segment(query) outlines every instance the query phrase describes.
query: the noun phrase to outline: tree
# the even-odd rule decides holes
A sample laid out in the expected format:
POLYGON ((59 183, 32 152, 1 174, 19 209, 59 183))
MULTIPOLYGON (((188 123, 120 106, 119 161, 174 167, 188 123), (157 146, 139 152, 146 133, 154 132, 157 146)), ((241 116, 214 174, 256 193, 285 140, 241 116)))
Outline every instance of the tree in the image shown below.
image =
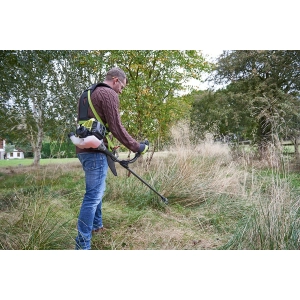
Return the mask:
POLYGON ((179 120, 188 116, 190 107, 190 97, 180 96, 180 93, 188 90, 187 83, 190 79, 201 79, 201 75, 204 71, 208 71, 210 66, 203 58, 200 51, 187 51, 149 50, 133 51, 111 51, 109 58, 111 65, 115 64, 123 69, 127 75, 129 82, 128 86, 121 95, 122 120, 125 126, 134 137, 141 140, 147 138, 154 141, 157 146, 166 141, 171 126, 179 120))
POLYGON ((78 52, 76 57, 72 51, 0 51, 1 62, 0 65, 0 73, 3 79, 0 89, 1 103, 1 123, 5 125, 2 128, 6 136, 20 144, 30 142, 34 155, 34 165, 38 165, 40 160, 42 144, 46 131, 48 135, 58 136, 57 133, 66 136, 66 126, 70 119, 74 119, 73 114, 74 98, 79 96, 79 92, 80 84, 75 84, 75 82, 82 82, 78 73, 74 71, 74 65, 80 61, 81 52, 78 52))
POLYGON ((259 147, 261 158, 265 155, 269 143, 275 143, 278 138, 285 135, 287 128, 287 124, 292 125, 289 119, 293 116, 299 121, 299 102, 300 80, 300 51, 266 50, 245 50, 241 51, 225 51, 219 58, 214 71, 213 79, 217 83, 225 82, 229 84, 226 89, 232 91, 231 98, 240 98, 245 105, 242 106, 243 110, 256 121, 256 129, 255 138, 259 147))

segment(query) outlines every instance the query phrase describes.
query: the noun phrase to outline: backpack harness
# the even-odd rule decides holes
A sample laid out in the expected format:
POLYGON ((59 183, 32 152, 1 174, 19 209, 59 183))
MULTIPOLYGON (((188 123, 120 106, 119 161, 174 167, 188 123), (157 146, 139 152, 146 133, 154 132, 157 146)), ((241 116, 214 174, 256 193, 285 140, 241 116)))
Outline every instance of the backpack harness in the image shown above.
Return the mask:
POLYGON ((110 132, 107 124, 104 124, 103 122, 96 111, 92 103, 91 99, 91 95, 98 86, 102 86, 106 87, 111 88, 111 87, 104 83, 100 82, 92 85, 84 91, 80 97, 78 107, 78 125, 82 125, 91 119, 88 117, 88 108, 90 107, 96 118, 104 127, 105 125, 106 131, 105 136, 108 143, 108 147, 109 151, 113 151, 116 147, 113 145, 112 141, 108 136, 110 132))

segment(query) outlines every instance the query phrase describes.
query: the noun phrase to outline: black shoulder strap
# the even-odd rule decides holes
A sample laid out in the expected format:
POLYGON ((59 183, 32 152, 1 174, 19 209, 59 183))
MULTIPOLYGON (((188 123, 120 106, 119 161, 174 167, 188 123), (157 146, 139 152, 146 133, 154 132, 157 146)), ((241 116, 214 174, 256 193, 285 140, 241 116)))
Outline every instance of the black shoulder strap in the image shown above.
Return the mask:
POLYGON ((89 105, 88 100, 88 90, 92 91, 90 93, 92 94, 95 89, 100 86, 111 88, 110 86, 104 83, 100 82, 92 85, 83 92, 80 97, 78 105, 78 122, 79 124, 85 121, 89 120, 88 113, 88 109, 89 105))

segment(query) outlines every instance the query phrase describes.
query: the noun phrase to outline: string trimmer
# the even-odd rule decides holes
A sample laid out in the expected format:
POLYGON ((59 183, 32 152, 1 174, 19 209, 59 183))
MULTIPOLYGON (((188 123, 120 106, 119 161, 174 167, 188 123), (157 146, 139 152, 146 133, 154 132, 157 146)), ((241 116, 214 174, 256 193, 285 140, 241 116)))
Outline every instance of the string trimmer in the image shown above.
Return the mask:
MULTIPOLYGON (((141 153, 136 153, 134 158, 130 160, 120 160, 111 152, 107 149, 103 142, 103 138, 105 135, 105 127, 99 122, 93 120, 92 118, 89 127, 86 127, 82 125, 76 130, 77 138, 73 132, 69 133, 68 136, 76 146, 82 149, 89 148, 93 148, 99 150, 107 155, 108 164, 113 174, 117 177, 117 174, 114 163, 117 162, 123 167, 125 168, 147 186, 160 197, 165 204, 168 204, 168 199, 163 196, 159 193, 132 170, 130 169, 128 165, 136 161, 140 157, 141 153)), ((148 141, 144 142, 149 145, 148 141)))

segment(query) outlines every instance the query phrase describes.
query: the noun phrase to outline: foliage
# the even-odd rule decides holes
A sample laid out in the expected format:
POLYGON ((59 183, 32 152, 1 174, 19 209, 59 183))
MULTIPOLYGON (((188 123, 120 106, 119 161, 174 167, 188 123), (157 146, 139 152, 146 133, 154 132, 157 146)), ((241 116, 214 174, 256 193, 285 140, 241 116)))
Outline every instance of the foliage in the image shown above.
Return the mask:
POLYGON ((75 147, 73 143, 69 142, 57 143, 59 142, 54 141, 52 142, 43 143, 42 148, 42 158, 69 158, 76 157, 75 147))
POLYGON ((207 91, 195 92, 192 96, 194 100, 193 101, 191 111, 191 120, 190 125, 197 137, 204 138, 206 133, 214 134, 215 139, 219 139, 224 141, 228 138, 234 137, 236 141, 243 140, 252 140, 254 137, 254 133, 256 129, 256 124, 255 120, 245 108, 247 106, 246 99, 241 95, 234 94, 234 93, 229 85, 226 89, 222 89, 215 91, 207 91))
POLYGON ((215 94, 214 99, 224 113, 219 115, 221 118, 218 125, 219 132, 231 132, 236 125, 236 132, 250 138, 253 133, 253 138, 261 147, 264 143, 271 142, 281 137, 285 137, 287 133, 292 134, 299 134, 299 127, 300 117, 299 112, 300 104, 299 100, 300 80, 300 51, 254 50, 225 51, 219 58, 211 78, 218 84, 223 83, 228 84, 223 90, 215 94), (229 118, 234 122, 226 124, 229 118), (224 130, 221 125, 221 122, 226 125, 224 130), (228 117, 225 113, 229 113, 228 117))
POLYGON ((147 139, 154 142, 154 146, 160 146, 160 143, 166 141, 169 130, 178 120, 188 117, 190 104, 190 97, 179 96, 179 92, 184 92, 187 88, 186 84, 190 78, 201 79, 202 72, 209 70, 209 65, 207 64, 199 51, 176 51, 158 50, 154 51, 146 50, 141 51, 111 51, 110 61, 123 68, 128 77, 129 82, 121 97, 122 122, 129 133, 139 140, 147 139))
POLYGON ((6 53, 4 50, 5 58, 1 63, 1 67, 0 71, 4 78, 0 91, 3 105, 6 113, 4 121, 3 119, 4 130, 8 136, 16 142, 22 142, 29 141, 35 155, 35 163, 39 163, 40 151, 45 131, 55 126, 56 122, 60 115, 62 101, 57 101, 57 94, 55 93, 59 88, 60 83, 57 74, 57 59, 60 54, 56 51, 16 51, 6 53))
POLYGON ((10 140, 19 145, 30 143, 34 154, 34 163, 38 165, 41 153, 42 143, 45 139, 55 140, 60 144, 66 141, 68 132, 73 131, 76 125, 77 111, 77 100, 81 92, 93 83, 103 81, 106 71, 115 65, 124 69, 129 79, 130 84, 122 96, 121 101, 122 117, 124 125, 130 134, 137 139, 143 139, 158 140, 165 139, 169 127, 178 119, 187 116, 189 104, 187 97, 178 97, 178 92, 184 90, 186 82, 191 78, 200 79, 202 70, 208 70, 209 66, 198 51, 110 51, 106 50, 88 51, 35 51, 0 51, 0 74, 3 79, 0 88, 0 121, 3 125, 1 134, 6 139, 10 140))
POLYGON ((5 147, 5 149, 4 149, 6 153, 13 152, 15 148, 15 145, 10 144, 6 144, 5 147))

